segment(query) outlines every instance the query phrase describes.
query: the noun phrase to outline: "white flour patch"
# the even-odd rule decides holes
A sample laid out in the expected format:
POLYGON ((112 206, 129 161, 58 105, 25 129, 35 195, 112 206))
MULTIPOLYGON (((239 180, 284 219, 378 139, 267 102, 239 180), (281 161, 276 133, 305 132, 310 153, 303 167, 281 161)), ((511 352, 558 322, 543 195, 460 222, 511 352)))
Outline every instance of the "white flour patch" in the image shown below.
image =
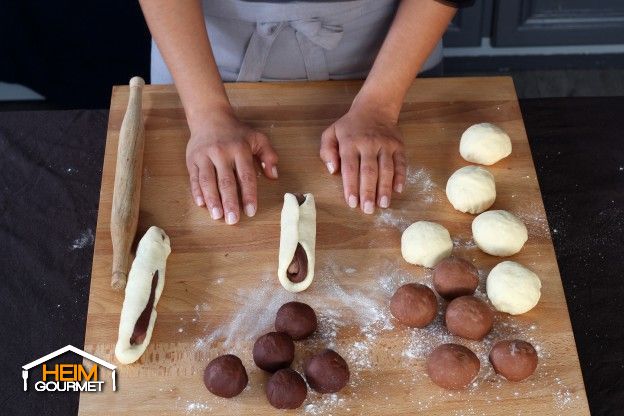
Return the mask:
POLYGON ((84 231, 79 237, 72 242, 71 248, 72 250, 81 249, 92 246, 94 243, 94 237, 93 230, 89 228, 84 231))
MULTIPOLYGON (((429 205, 441 201, 441 194, 439 186, 434 182, 426 169, 422 168, 417 169, 412 167, 408 167, 406 177, 406 186, 403 197, 417 204, 424 204, 429 205)), ((380 211, 376 218, 375 223, 376 227, 395 228, 402 232, 410 225, 414 222, 414 219, 409 217, 406 211, 388 208, 380 211)))
POLYGON ((399 215, 398 216, 398 211, 391 209, 385 209, 376 217, 375 225, 379 227, 390 227, 395 228, 402 232, 413 222, 399 215))
POLYGON ((244 341, 254 340, 264 333, 271 331, 277 310, 281 305, 294 299, 294 294, 280 289, 276 290, 270 283, 274 276, 267 276, 260 280, 259 287, 242 288, 238 289, 239 308, 228 324, 216 328, 204 338, 196 341, 195 348, 204 348, 210 346, 215 340, 223 340, 223 348, 229 348, 244 341))
POLYGON ((549 234, 549 226, 544 212, 540 204, 534 202, 530 203, 520 203, 518 207, 512 210, 511 212, 520 218, 526 226, 529 236, 538 237, 547 237, 549 234))
POLYGON ((186 409, 186 414, 193 414, 191 413, 210 411, 212 410, 212 408, 208 403, 192 402, 187 402, 186 409))
POLYGON ((406 191, 414 194, 417 200, 420 200, 428 204, 440 201, 439 188, 435 183, 426 169, 422 168, 417 169, 412 167, 408 167, 406 177, 406 181, 408 185, 406 191))

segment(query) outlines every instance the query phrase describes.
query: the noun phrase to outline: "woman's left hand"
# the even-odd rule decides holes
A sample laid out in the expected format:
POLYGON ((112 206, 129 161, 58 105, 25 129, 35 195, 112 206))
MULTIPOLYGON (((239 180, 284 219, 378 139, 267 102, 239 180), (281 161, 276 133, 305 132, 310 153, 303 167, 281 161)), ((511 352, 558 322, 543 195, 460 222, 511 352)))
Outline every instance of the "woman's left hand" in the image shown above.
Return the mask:
POLYGON ((360 102, 356 100, 348 112, 324 131, 321 138, 320 157, 325 163, 329 172, 333 174, 341 170, 345 200, 351 208, 356 208, 359 204, 363 212, 370 214, 374 213, 376 204, 383 209, 389 207, 393 190, 400 193, 404 188, 406 173, 406 162, 402 135, 397 125, 398 115, 392 114, 385 109, 368 102, 360 102))

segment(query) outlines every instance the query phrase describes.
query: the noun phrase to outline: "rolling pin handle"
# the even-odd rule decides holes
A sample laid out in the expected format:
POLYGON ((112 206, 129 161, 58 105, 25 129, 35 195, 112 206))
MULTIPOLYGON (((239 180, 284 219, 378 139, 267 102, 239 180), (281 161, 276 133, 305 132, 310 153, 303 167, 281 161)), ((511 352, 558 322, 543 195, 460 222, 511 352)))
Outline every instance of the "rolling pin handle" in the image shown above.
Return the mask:
POLYGON ((136 77, 131 78, 129 84, 129 85, 131 88, 136 87, 143 87, 145 84, 144 80, 140 77, 138 76, 134 76, 136 77))
POLYGON ((115 271, 112 276, 111 285, 111 287, 115 290, 121 290, 125 289, 125 287, 127 280, 127 274, 121 271, 115 271))
POLYGON ((131 250, 137 227, 139 212, 144 141, 144 129, 142 115, 142 90, 145 83, 141 77, 134 77, 129 81, 130 88, 127 108, 120 128, 114 184, 110 227, 112 247, 112 268, 111 287, 116 290, 124 290, 131 265, 131 250))

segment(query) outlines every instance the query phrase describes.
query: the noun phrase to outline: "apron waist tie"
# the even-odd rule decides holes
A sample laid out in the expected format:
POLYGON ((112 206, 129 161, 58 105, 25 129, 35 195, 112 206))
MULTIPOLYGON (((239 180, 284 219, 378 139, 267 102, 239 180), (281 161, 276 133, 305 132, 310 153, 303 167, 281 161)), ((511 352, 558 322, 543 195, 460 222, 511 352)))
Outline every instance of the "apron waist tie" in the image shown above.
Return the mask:
POLYGON ((329 80, 329 73, 324 50, 331 50, 338 45, 343 35, 343 30, 341 26, 323 24, 319 18, 313 18, 281 22, 258 22, 247 47, 238 76, 236 81, 255 82, 260 80, 266 64, 273 43, 286 24, 290 25, 295 31, 296 38, 302 54, 308 80, 329 80))

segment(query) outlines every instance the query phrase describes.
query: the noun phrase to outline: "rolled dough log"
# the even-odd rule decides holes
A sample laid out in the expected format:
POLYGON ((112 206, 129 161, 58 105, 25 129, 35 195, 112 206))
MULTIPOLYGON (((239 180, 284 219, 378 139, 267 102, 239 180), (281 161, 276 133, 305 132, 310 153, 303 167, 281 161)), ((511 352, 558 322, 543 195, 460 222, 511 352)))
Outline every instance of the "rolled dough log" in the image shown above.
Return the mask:
POLYGON ((139 242, 136 255, 129 274, 125 291, 125 296, 120 318, 118 340, 115 349, 115 355, 118 361, 124 364, 130 364, 139 359, 146 349, 150 342, 157 314, 155 309, 164 287, 166 262, 167 258, 171 251, 169 238, 162 229, 152 225, 139 242))
POLYGON ((281 215, 281 228, 278 271, 278 278, 283 287, 290 292, 299 292, 308 288, 313 281, 314 273, 316 229, 316 212, 313 194, 296 195, 287 192, 284 196, 284 203, 281 215), (300 262, 292 262, 298 258, 300 262))

